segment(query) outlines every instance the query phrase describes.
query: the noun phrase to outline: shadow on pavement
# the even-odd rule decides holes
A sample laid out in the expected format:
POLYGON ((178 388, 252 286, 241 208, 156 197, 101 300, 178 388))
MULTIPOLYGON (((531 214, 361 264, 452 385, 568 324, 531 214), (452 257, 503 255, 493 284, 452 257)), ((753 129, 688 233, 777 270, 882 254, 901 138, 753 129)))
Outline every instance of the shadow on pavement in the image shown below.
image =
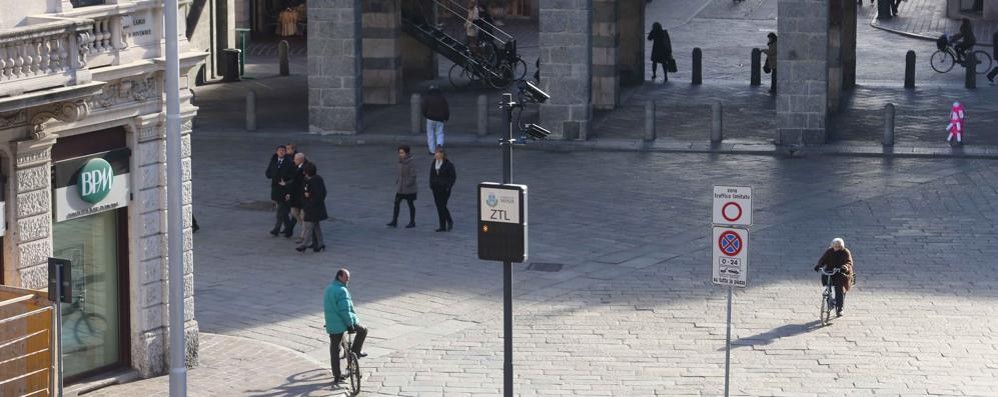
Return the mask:
POLYGON ((308 371, 300 372, 292 375, 287 378, 287 382, 283 385, 272 388, 269 390, 251 390, 247 395, 255 397, 291 397, 298 396, 302 397, 329 396, 347 396, 351 395, 347 387, 343 384, 339 385, 335 387, 331 386, 332 378, 331 374, 324 369, 316 369, 308 371))
MULTIPOLYGON (((732 341, 731 344, 733 349, 740 347, 752 347, 762 345, 768 345, 781 338, 791 337, 807 333, 821 328, 819 319, 801 324, 787 324, 759 334, 741 338, 732 341)), ((717 351, 725 351, 723 347, 717 351)))

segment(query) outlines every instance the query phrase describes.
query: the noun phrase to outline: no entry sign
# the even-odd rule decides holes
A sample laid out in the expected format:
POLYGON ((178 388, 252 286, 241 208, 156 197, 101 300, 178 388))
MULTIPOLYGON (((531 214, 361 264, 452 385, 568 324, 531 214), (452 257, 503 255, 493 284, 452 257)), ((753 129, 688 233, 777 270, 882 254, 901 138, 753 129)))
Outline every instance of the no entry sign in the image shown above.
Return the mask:
POLYGON ((747 275, 748 240, 749 234, 748 229, 714 226, 712 236, 712 269, 712 282, 718 285, 746 287, 747 275))
POLYGON ((712 223, 718 225, 749 226, 752 224, 752 191, 751 187, 720 186, 714 186, 713 197, 713 210, 712 223))

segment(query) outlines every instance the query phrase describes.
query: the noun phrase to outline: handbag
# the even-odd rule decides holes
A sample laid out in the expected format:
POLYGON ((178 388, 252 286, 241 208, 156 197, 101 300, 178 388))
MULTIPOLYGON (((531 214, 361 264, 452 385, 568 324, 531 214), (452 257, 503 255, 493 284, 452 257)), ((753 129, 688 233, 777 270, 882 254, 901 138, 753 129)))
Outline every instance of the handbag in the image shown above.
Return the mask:
POLYGON ((667 62, 667 66, 668 72, 673 73, 677 73, 678 69, 676 62, 674 58, 669 58, 667 62))

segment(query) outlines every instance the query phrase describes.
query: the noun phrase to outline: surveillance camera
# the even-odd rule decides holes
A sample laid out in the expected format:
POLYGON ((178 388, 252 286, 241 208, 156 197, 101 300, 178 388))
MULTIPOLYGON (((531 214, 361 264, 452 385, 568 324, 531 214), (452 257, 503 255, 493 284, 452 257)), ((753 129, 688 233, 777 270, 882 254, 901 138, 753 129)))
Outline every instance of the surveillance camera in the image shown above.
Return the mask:
POLYGON ((525 100, 531 102, 540 104, 545 102, 551 97, 535 85, 528 81, 521 81, 520 87, 520 91, 525 100))
POLYGON ((541 126, 534 124, 527 124, 524 128, 526 133, 531 139, 538 140, 542 140, 552 133, 541 126))

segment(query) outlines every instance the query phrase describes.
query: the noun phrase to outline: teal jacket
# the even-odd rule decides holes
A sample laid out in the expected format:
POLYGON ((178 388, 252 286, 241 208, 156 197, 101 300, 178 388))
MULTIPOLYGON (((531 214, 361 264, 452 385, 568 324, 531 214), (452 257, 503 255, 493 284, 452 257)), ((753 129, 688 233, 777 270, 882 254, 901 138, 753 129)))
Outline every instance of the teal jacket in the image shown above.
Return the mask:
POLYGON ((341 334, 347 331, 348 327, 357 325, 357 319, 351 297, 349 292, 344 284, 338 280, 334 280, 325 290, 324 295, 324 305, 325 325, 327 333, 332 334, 341 334))

